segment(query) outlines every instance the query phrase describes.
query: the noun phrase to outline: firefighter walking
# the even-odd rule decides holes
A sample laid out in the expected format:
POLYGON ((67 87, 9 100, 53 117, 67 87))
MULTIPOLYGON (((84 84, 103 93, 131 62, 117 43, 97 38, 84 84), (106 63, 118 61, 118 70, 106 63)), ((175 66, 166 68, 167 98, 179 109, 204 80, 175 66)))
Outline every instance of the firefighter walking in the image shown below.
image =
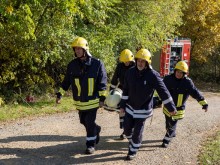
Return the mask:
POLYGON ((166 107, 163 108, 163 112, 165 116, 166 126, 166 131, 167 129, 165 136, 163 140, 162 147, 167 148, 172 138, 176 136, 176 129, 178 120, 179 120, 184 118, 185 110, 185 105, 189 95, 191 96, 198 101, 198 102, 202 107, 206 113, 208 110, 208 104, 207 102, 200 92, 195 86, 191 79, 187 77, 186 73, 188 72, 188 66, 185 61, 179 61, 176 65, 174 71, 174 73, 165 77, 164 80, 163 80, 171 95, 176 106, 177 112, 174 116, 170 116, 169 112, 166 107))
MULTIPOLYGON (((84 125, 87 134, 86 137, 86 145, 87 147, 85 153, 90 154, 94 153, 95 149, 95 144, 98 144, 99 140, 99 134, 102 128, 95 123, 97 111, 98 108, 104 104, 106 90, 107 78, 105 67, 101 61, 97 59, 92 57, 92 56, 89 52, 89 48, 87 40, 81 37, 78 37, 73 41, 72 46, 76 58, 74 59, 68 64, 66 74, 61 86, 63 90, 67 91, 71 85, 73 97, 73 101, 74 105, 78 111, 80 123, 84 125)), ((56 102, 59 103, 61 98, 61 94, 59 91, 57 94, 57 98, 56 102)))
POLYGON ((129 142, 128 154, 127 155, 126 160, 132 160, 135 158, 139 148, 142 142, 142 136, 146 119, 153 115, 153 96, 155 89, 159 95, 165 107, 167 108, 170 115, 174 115, 176 113, 176 109, 171 96, 160 76, 159 73, 152 69, 151 64, 151 56, 150 52, 146 49, 141 49, 136 53, 135 58, 136 66, 128 70, 125 76, 123 88, 123 93, 121 102, 120 107, 121 113, 125 113, 124 122, 124 132, 129 142))
MULTIPOLYGON (((119 62, 113 75, 110 86, 110 91, 117 89, 115 88, 123 89, 124 79, 125 74, 127 70, 135 65, 134 58, 134 56, 132 52, 128 49, 124 49, 121 53, 119 57, 119 62)), ((123 129, 124 115, 121 115, 119 114, 120 129, 123 129)), ((124 134, 124 132, 122 132, 122 133, 119 137, 120 140, 122 140, 126 138, 124 134)))

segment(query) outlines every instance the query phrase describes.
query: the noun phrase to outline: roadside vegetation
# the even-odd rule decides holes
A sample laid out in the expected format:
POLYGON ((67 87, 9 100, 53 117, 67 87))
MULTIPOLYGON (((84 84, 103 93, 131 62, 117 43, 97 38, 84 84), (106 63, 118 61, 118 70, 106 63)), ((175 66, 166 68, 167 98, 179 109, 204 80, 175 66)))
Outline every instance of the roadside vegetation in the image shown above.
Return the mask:
POLYGON ((205 144, 204 144, 201 152, 200 153, 199 157, 199 161, 201 165, 219 165, 220 163, 220 131, 218 132, 214 136, 209 138, 205 144))
POLYGON ((11 103, 0 107, 0 122, 7 122, 23 118, 32 117, 41 116, 58 113, 70 112, 70 111, 74 110, 72 99, 72 97, 70 96, 66 96, 62 99, 62 103, 60 104, 56 104, 55 101, 55 97, 48 96, 46 97, 42 97, 37 99, 32 102, 27 102, 26 99, 21 99, 23 100, 19 103, 17 102, 13 102, 11 103))

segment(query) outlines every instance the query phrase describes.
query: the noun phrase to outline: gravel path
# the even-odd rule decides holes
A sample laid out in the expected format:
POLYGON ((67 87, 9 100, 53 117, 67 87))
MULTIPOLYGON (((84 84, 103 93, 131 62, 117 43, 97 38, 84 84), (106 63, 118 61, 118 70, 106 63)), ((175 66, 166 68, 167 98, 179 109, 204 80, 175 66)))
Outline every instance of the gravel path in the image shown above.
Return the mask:
POLYGON ((193 165, 197 164, 197 156, 201 147, 202 142, 211 134, 220 129, 220 94, 206 92, 202 93, 204 94, 209 104, 209 110, 207 113, 203 112, 199 104, 191 98, 188 100, 185 118, 178 123, 177 131, 177 135, 168 148, 165 149, 160 147, 165 131, 165 123, 161 108, 155 109, 152 124, 150 119, 147 120, 144 133, 143 144, 139 151, 136 159, 128 162, 123 160, 127 154, 128 140, 119 141, 114 139, 123 131, 119 129, 119 123, 118 114, 114 112, 103 111, 99 111, 97 118, 97 123, 102 126, 101 139, 96 148, 97 150, 94 155, 87 155, 83 154, 85 149, 85 131, 83 127, 79 122, 77 111, 74 111, 70 113, 60 114, 35 118, 25 119, 5 124, 0 124, 0 165, 21 165, 66 164, 125 164, 162 165, 193 165))

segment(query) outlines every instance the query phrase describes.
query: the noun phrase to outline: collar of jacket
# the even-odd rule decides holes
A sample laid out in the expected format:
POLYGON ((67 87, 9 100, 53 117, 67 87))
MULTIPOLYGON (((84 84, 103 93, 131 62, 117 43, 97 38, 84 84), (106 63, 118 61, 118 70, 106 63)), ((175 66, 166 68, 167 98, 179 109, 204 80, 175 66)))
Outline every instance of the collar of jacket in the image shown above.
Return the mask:
POLYGON ((177 77, 176 79, 175 72, 170 75, 173 76, 175 80, 180 81, 187 77, 186 73, 184 76, 183 74, 183 77, 179 79, 177 77))
POLYGON ((85 62, 85 66, 86 65, 90 66, 91 64, 91 58, 92 57, 88 56, 85 62))
POLYGON ((91 57, 87 56, 86 60, 83 60, 83 61, 79 58, 77 58, 82 65, 84 64, 85 65, 90 66, 91 64, 91 57))
POLYGON ((140 71, 137 67, 136 65, 135 69, 136 67, 136 74, 138 77, 142 77, 146 71, 147 72, 149 69, 150 68, 146 68, 140 71))

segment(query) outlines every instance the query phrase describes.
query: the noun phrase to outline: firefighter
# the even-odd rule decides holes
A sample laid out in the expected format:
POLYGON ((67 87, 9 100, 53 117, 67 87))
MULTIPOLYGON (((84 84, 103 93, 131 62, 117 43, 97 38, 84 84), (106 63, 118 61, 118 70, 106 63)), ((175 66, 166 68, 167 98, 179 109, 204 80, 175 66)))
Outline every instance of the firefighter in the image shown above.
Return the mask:
MULTIPOLYGON (((89 47, 86 39, 81 37, 77 37, 73 42, 71 46, 72 46, 75 55, 75 59, 74 59, 68 64, 66 74, 61 86, 63 90, 67 91, 71 85, 73 97, 73 101, 75 106, 78 111, 80 122, 85 127, 87 135, 86 136, 86 145, 87 147, 85 153, 88 154, 93 154, 95 151, 95 144, 98 144, 99 140, 99 135, 102 127, 98 126, 95 121, 98 108, 103 106, 104 103, 107 84, 107 76, 105 68, 103 64, 99 59, 93 58, 89 51, 89 47)), ((61 98, 61 94, 59 91, 57 94, 57 98, 56 102, 59 103, 61 98)))
POLYGON ((185 105, 189 95, 191 96, 198 101, 198 102, 202 107, 206 113, 208 110, 208 106, 207 102, 200 92, 195 86, 191 79, 187 77, 188 67, 188 66, 185 61, 179 61, 176 65, 174 71, 174 73, 165 77, 164 80, 163 80, 171 95, 176 106, 177 111, 176 115, 172 116, 170 115, 168 110, 164 106, 163 110, 164 116, 165 114, 166 130, 167 130, 165 136, 163 140, 162 147, 167 148, 172 138, 176 136, 176 129, 178 120, 183 119, 184 117, 185 109, 185 105))
POLYGON ((159 95, 164 105, 168 110, 171 116, 176 113, 176 109, 171 96, 158 72, 152 69, 151 64, 151 56, 150 52, 146 49, 141 49, 136 53, 135 58, 136 66, 128 70, 125 76, 122 99, 120 105, 120 109, 121 113, 125 113, 124 122, 124 132, 129 142, 129 147, 127 156, 125 160, 133 160, 136 156, 136 154, 142 142, 142 136, 146 119, 153 115, 153 96, 155 89, 159 95))
MULTIPOLYGON (((134 56, 132 52, 128 49, 124 49, 121 53, 119 58, 119 62, 117 66, 111 81, 110 87, 110 91, 114 90, 117 86, 120 90, 121 89, 123 88, 124 80, 124 76, 127 70, 135 65, 134 58, 134 56)), ((119 114, 120 129, 123 129, 123 126, 124 116, 119 114)), ((119 140, 122 140, 126 138, 124 134, 124 132, 121 132, 123 133, 119 136, 119 140)))

